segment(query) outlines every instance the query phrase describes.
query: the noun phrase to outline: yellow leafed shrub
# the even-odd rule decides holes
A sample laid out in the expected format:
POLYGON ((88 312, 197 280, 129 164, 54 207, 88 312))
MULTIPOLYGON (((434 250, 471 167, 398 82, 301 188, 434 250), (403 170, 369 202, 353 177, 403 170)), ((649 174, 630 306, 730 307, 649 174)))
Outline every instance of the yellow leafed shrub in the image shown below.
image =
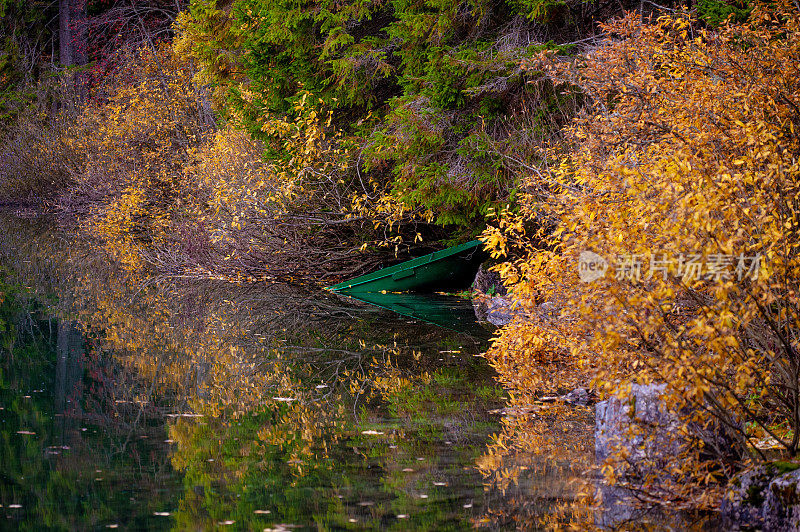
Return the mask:
MULTIPOLYGON (((85 161, 76 173, 75 182, 59 200, 62 210, 79 216, 86 231, 100 240, 109 253, 131 270, 154 265, 162 273, 200 277, 251 278, 332 275, 371 267, 371 260, 363 257, 354 269, 353 256, 365 241, 384 242, 384 231, 373 222, 385 215, 373 209, 374 182, 365 186, 353 178, 352 157, 347 141, 331 124, 331 113, 320 101, 303 93, 287 115, 265 117, 257 141, 248 134, 235 112, 219 131, 207 110, 207 92, 195 84, 193 69, 167 45, 129 53, 125 69, 115 75, 83 111, 63 140, 72 150, 84 154, 85 161)), ((242 86, 239 91, 242 98, 259 98, 242 86)))
POLYGON ((192 74, 188 64, 177 59, 169 47, 163 45, 153 49, 146 48, 128 54, 124 68, 105 87, 105 98, 101 94, 86 106, 64 140, 75 150, 85 154, 86 162, 74 178, 76 182, 61 199, 61 209, 81 216, 84 226, 103 241, 107 249, 131 268, 138 268, 146 260, 153 261, 155 249, 170 248, 170 241, 185 214, 182 207, 192 202, 191 189, 182 182, 182 171, 195 147, 201 143, 211 124, 203 109, 201 91, 191 82, 192 74))
MULTIPOLYGON (((530 317, 505 327, 487 355, 519 402, 581 383, 596 389, 601 397, 625 393, 631 383, 665 383, 664 404, 681 418, 689 442, 661 475, 639 477, 642 497, 704 508, 718 507, 720 485, 736 468, 730 465, 764 458, 763 449, 769 446, 793 457, 800 449, 800 379, 800 161, 800 15, 789 3, 757 7, 747 25, 723 27, 716 32, 701 30, 686 16, 663 17, 647 24, 632 15, 605 27, 609 39, 579 60, 567 64, 543 55, 527 66, 545 70, 555 81, 580 87, 591 103, 569 130, 570 148, 554 154, 562 163, 545 175, 529 177, 528 188, 538 192, 523 197, 520 214, 507 214, 483 236, 498 257, 507 249, 522 250, 518 259, 501 264, 498 269, 530 317), (722 431, 731 443, 723 452, 692 436, 704 430, 722 431), (543 312, 543 301, 556 311, 543 312)), ((608 481, 618 481, 628 465, 620 454, 602 469, 608 481)))

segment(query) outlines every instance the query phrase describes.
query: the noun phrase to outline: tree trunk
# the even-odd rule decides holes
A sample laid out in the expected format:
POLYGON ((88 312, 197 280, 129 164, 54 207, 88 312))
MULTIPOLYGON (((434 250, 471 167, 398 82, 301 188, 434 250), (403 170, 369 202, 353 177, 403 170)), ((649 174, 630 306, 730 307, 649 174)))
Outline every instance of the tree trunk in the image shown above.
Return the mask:
POLYGON ((73 65, 72 44, 71 17, 71 0, 59 0, 59 61, 64 66, 69 66, 73 65))

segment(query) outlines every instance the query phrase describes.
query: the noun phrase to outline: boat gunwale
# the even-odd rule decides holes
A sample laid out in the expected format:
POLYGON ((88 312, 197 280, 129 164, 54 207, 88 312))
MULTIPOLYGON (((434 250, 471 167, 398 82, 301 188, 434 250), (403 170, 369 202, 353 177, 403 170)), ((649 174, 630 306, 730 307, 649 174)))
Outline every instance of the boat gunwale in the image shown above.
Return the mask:
POLYGON ((473 240, 466 243, 441 250, 419 257, 405 261, 395 265, 380 269, 374 272, 360 276, 350 280, 326 287, 326 290, 337 292, 344 291, 373 282, 390 277, 399 272, 407 270, 412 270, 418 267, 437 262, 447 258, 480 246, 483 243, 479 240, 473 240))

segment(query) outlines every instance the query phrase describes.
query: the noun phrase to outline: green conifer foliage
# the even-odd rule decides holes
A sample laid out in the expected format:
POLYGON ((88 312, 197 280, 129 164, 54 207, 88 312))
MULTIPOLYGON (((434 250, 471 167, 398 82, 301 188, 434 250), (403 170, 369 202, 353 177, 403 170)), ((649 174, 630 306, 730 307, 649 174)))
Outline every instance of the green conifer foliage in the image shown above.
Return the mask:
MULTIPOLYGON (((270 142, 263 125, 272 118, 291 114, 300 95, 309 93, 333 112, 333 123, 357 149, 345 152, 359 157, 355 167, 409 208, 431 213, 439 225, 475 226, 489 209, 511 200, 521 170, 541 163, 543 145, 574 109, 574 101, 562 97, 543 83, 536 83, 538 76, 521 68, 522 61, 546 48, 568 49, 541 42, 546 29, 526 3, 482 0, 345 0, 237 0, 233 2, 195 0, 179 22, 178 50, 198 60, 203 81, 215 87, 218 111, 227 116, 235 114, 253 135, 270 142)), ((549 16, 543 8, 541 18, 549 16)))

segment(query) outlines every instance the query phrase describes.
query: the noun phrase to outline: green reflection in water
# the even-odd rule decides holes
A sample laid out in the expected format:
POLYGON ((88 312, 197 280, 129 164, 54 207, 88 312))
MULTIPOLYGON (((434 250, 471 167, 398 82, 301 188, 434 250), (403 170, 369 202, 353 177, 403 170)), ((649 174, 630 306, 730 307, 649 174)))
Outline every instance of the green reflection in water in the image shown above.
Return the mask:
POLYGON ((471 302, 457 297, 438 294, 397 293, 367 292, 350 293, 343 290, 343 295, 375 305, 405 316, 437 325, 452 330, 465 333, 488 340, 491 336, 491 330, 484 327, 476 322, 474 309, 471 302))
MULTIPOLYGON (((66 509, 56 501, 42 502, 56 515, 102 524, 129 514, 129 526, 183 529, 254 529, 283 523, 315 528, 464 529, 480 523, 488 505, 503 495, 485 491, 474 463, 499 425, 487 411, 500 406, 503 397, 480 354, 486 340, 409 319, 372 306, 309 289, 279 285, 235 286, 224 282, 159 280, 119 270, 89 246, 37 224, 6 220, 9 229, 0 236, 0 255, 42 301, 55 292, 60 298, 48 307, 66 323, 75 322, 87 338, 78 419, 83 427, 92 418, 106 435, 83 457, 88 464, 103 458, 117 480, 104 484, 108 504, 81 498, 92 508, 66 509), (145 470, 137 481, 156 485, 145 504, 131 507, 125 483, 132 472, 125 459, 134 454, 150 453, 150 464, 165 463, 161 473, 145 470), (175 444, 138 449, 145 442, 167 438, 175 444), (164 481, 178 474, 184 478, 180 487, 164 481)), ((27 512, 21 522, 36 523, 42 520, 27 512)), ((85 492, 89 477, 71 488, 85 492)))
MULTIPOLYGON (((320 319, 319 312, 339 303, 316 293, 299 312, 300 294, 292 294, 295 328, 288 332, 279 316, 264 322, 266 293, 260 292, 257 297, 241 297, 229 304, 241 310, 247 300, 253 309, 247 313, 257 337, 266 339, 253 364, 263 370, 248 380, 260 392, 254 400, 227 402, 227 393, 243 391, 225 389, 221 373, 207 372, 215 384, 192 401, 193 412, 205 415, 201 418, 179 418, 170 431, 179 446, 172 463, 186 473, 186 496, 177 515, 179 528, 234 521, 246 529, 283 523, 332 527, 469 528, 485 497, 480 477, 471 466, 489 433, 498 428, 485 411, 498 404, 498 393, 482 360, 475 358, 484 344, 470 337, 405 320, 370 307, 350 307, 335 321, 320 319)), ((241 336, 236 345, 249 345, 241 336)))
POLYGON ((170 493, 169 486, 178 486, 165 455, 164 430, 139 429, 125 453, 118 452, 120 444, 134 434, 122 423, 104 419, 96 411, 86 410, 84 391, 98 388, 102 369, 91 360, 86 360, 81 335, 68 323, 51 319, 24 287, 11 284, 4 272, 0 282, 0 428, 0 527, 23 530, 68 530, 87 529, 107 524, 115 524, 124 528, 145 529, 157 525, 152 507, 167 497, 177 502, 177 493, 170 493))

